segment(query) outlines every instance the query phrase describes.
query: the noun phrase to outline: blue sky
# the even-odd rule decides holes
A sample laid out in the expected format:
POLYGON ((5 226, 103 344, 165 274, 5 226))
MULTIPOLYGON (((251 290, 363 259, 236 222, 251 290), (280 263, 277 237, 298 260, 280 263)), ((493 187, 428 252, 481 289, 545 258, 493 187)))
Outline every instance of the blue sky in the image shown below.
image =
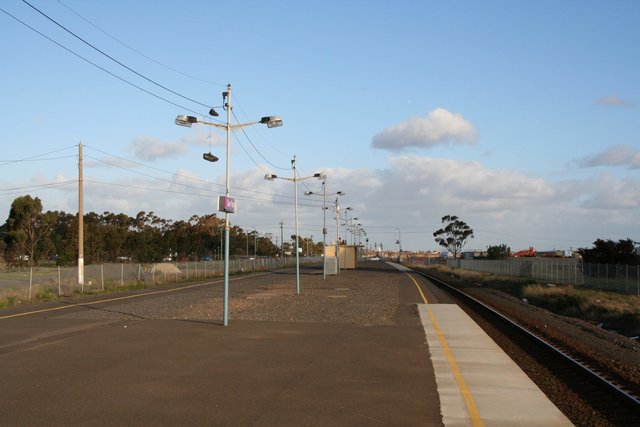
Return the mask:
MULTIPOLYGON (((177 114, 208 113, 203 105, 219 106, 227 83, 231 83, 234 112, 239 122, 250 122, 266 115, 280 115, 286 123, 282 128, 250 127, 232 137, 232 195, 238 197, 238 210, 231 223, 279 236, 279 221, 285 224, 285 236, 293 234, 293 185, 287 181, 264 181, 265 172, 291 177, 290 160, 295 154, 301 176, 326 172, 328 192, 346 191, 340 205, 353 207, 371 242, 392 249, 400 231, 404 249, 437 249, 432 235, 444 215, 453 214, 467 222, 476 232, 470 250, 505 243, 517 250, 532 246, 541 250, 589 247, 596 238, 640 238, 640 28, 640 3, 633 1, 421 1, 229 2, 193 1, 184 6, 168 1, 129 1, 28 0, 33 6, 92 45, 150 80, 145 80, 75 38, 21 0, 5 0, 0 13, 1 94, 0 139, 3 149, 0 179, 0 217, 6 218, 12 199, 26 193, 42 198, 45 210, 77 210, 77 143, 85 144, 85 211, 135 213, 150 210, 165 218, 177 220, 213 212, 213 197, 224 192, 224 132, 207 126, 179 127, 172 122, 177 114), (132 84, 126 83, 61 48, 9 16, 7 12, 79 55, 132 84), (222 160, 214 164, 204 162, 200 156, 210 149, 222 160), (151 80, 191 100, 169 93, 151 80), (131 84, 165 98, 158 99, 131 84)), ((301 193, 321 190, 317 180, 300 183, 300 233, 321 241, 322 203, 301 193)))

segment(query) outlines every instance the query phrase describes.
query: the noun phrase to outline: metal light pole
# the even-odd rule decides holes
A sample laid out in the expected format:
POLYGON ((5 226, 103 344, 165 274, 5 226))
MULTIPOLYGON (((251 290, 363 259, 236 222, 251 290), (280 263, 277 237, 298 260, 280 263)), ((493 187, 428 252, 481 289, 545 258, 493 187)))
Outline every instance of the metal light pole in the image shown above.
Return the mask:
MULTIPOLYGON (((322 184, 322 189, 323 189, 321 194, 323 198, 323 231, 323 279, 326 279, 326 272, 327 268, 326 259, 326 237, 327 233, 326 218, 326 212, 328 208, 326 201, 328 195, 344 196, 347 193, 340 191, 331 194, 327 194, 326 187, 326 174, 322 184)), ((310 191, 306 191, 304 195, 318 195, 318 193, 310 191)), ((336 245, 336 257, 338 260, 338 256, 337 247, 338 243, 337 240, 339 236, 337 234, 336 245)), ((336 196, 336 208, 338 205, 338 200, 336 196)))
POLYGON ((300 294, 299 256, 299 243, 298 206, 298 196, 297 185, 298 181, 314 178, 324 179, 324 175, 317 173, 312 176, 304 177, 298 177, 296 169, 296 155, 291 162, 293 173, 293 178, 280 177, 274 174, 266 174, 264 179, 272 181, 276 179, 282 179, 294 182, 294 201, 295 205, 294 209, 295 219, 295 241, 296 263, 296 294, 300 294))
MULTIPOLYGON (((229 281, 229 240, 229 213, 225 210, 225 222, 224 229, 225 227, 224 270, 223 305, 223 325, 228 326, 228 303, 229 281)), ((227 86, 227 93, 223 92, 223 108, 226 108, 227 115, 226 130, 226 159, 225 193, 225 197, 230 197, 230 132, 231 128, 230 124, 231 106, 231 87, 229 83, 227 86), (225 94, 226 96, 226 107, 225 104, 225 94)))
MULTIPOLYGON (((241 124, 231 125, 231 85, 227 84, 227 91, 222 93, 223 97, 223 108, 227 113, 227 117, 226 124, 206 122, 193 116, 178 115, 175 120, 176 125, 190 127, 195 123, 199 123, 217 127, 226 130, 226 162, 224 210, 225 216, 224 265, 223 311, 223 325, 228 326, 228 305, 229 283, 229 213, 235 211, 235 206, 231 207, 226 206, 226 202, 231 200, 230 195, 230 134, 232 129, 244 127, 260 123, 265 124, 269 128, 282 126, 283 122, 281 118, 277 116, 270 116, 262 117, 260 121, 241 124)), ((219 159, 209 152, 202 155, 204 159, 211 162, 215 162, 219 159)), ((218 116, 218 113, 212 108, 209 113, 212 116, 218 116)))

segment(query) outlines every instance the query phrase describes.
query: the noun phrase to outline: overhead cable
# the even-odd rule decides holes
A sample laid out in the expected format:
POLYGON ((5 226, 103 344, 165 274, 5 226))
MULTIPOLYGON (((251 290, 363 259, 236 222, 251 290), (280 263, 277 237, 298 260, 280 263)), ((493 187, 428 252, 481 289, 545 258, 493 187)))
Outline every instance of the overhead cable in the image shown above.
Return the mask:
POLYGON ((113 40, 141 56, 173 72, 189 78, 195 80, 215 86, 225 86, 224 84, 211 82, 191 75, 171 67, 143 53, 117 38, 101 28, 94 23, 83 16, 60 0, 55 0, 60 4, 74 14, 113 40))
POLYGON ((26 4, 47 19, 68 33, 96 51, 145 80, 171 93, 184 99, 207 108, 210 108, 211 106, 183 95, 145 76, 106 53, 65 27, 31 4, 26 0, 21 0, 26 4))
POLYGON ((197 115, 201 115, 201 113, 176 103, 139 86, 119 76, 97 64, 59 43, 23 21, 1 8, 0 11, 1 11, 23 25, 70 53, 88 63, 123 82, 152 96, 163 101, 180 108, 193 113, 197 115))

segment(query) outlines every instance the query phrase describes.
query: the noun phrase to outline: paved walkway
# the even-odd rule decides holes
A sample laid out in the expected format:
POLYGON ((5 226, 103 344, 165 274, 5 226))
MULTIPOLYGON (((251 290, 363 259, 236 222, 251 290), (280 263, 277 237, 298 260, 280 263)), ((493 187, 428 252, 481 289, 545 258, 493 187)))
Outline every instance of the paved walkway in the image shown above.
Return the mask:
POLYGON ((153 318, 153 312, 169 317, 182 312, 171 307, 192 308, 191 315, 211 311, 212 303, 219 304, 219 283, 143 292, 144 296, 121 295, 94 297, 79 305, 77 301, 40 306, 35 313, 23 315, 27 309, 0 312, 0 377, 3 383, 0 398, 0 425, 151 425, 352 426, 356 425, 451 426, 481 425, 494 426, 562 426, 570 424, 509 358, 469 318, 440 291, 416 276, 382 263, 370 263, 359 270, 344 272, 325 281, 319 271, 305 270, 303 295, 266 291, 292 289, 295 275, 284 272, 235 279, 230 304, 235 317, 226 328, 212 320, 153 318), (243 316, 256 316, 256 311, 275 310, 266 320, 241 320, 243 316), (396 309, 393 323, 387 317, 389 306, 396 309), (371 322, 384 314, 385 322, 371 322))

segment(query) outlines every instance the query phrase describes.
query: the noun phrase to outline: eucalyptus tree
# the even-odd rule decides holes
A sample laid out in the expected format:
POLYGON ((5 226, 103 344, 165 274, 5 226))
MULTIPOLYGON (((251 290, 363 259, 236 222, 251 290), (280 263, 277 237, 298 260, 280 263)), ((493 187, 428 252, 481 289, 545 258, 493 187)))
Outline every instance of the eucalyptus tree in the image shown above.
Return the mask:
POLYGON ((456 216, 452 215, 447 215, 442 218, 442 223, 447 225, 433 233, 436 243, 450 251, 455 258, 456 258, 468 241, 470 239, 474 237, 472 229, 463 221, 456 216))
POLYGON ((5 260, 11 264, 27 264, 32 265, 47 255, 43 242, 55 223, 55 216, 53 212, 42 213, 42 204, 39 198, 26 195, 15 199, 12 204, 6 224, 4 238, 5 248, 4 252, 5 260))

